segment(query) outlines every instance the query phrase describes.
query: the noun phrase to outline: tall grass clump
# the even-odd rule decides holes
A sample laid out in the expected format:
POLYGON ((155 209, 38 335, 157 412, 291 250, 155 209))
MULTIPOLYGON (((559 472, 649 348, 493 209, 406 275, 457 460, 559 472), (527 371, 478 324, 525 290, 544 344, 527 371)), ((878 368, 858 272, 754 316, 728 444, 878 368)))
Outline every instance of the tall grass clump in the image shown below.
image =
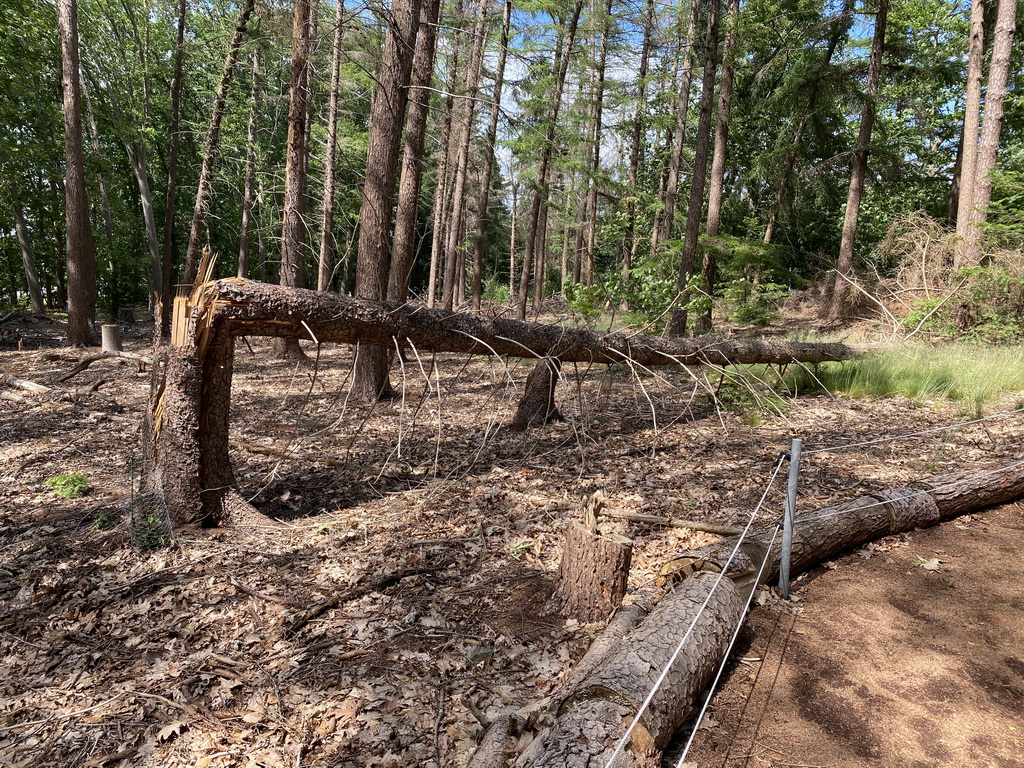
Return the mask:
POLYGON ((903 396, 917 401, 941 399, 965 403, 972 413, 980 413, 981 406, 1003 392, 1024 392, 1024 346, 990 347, 959 344, 948 344, 939 346, 906 346, 879 351, 845 363, 826 363, 811 369, 790 369, 786 377, 786 383, 794 393, 825 390, 834 393, 844 393, 853 398, 903 396))

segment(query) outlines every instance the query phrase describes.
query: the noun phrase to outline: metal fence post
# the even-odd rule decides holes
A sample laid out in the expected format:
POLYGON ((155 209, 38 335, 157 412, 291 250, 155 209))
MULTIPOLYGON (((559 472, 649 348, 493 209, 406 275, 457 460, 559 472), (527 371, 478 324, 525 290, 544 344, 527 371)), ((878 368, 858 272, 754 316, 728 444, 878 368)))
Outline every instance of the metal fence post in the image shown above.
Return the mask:
POLYGON ((790 567, 792 550, 794 520, 799 473, 799 465, 802 441, 798 438, 793 438, 791 447, 787 494, 784 513, 782 548, 779 569, 779 586, 785 599, 789 598, 790 567))

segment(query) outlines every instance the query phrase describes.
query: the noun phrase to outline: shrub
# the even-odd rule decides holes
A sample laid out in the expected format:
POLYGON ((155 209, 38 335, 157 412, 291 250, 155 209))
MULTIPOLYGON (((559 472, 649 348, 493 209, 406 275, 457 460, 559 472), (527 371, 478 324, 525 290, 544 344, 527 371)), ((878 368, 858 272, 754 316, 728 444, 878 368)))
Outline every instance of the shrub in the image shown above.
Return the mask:
POLYGON ((88 478, 83 475, 76 473, 63 473, 52 476, 43 483, 51 488, 56 495, 62 498, 76 498, 85 495, 91 487, 88 478))

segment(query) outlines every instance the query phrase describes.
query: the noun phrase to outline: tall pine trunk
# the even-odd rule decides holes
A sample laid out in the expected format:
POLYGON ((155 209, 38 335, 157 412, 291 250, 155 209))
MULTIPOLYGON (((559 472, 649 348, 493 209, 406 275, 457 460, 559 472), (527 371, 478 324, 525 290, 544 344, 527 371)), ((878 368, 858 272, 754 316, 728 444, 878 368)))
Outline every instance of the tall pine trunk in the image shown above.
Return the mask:
POLYGON ((15 200, 13 204, 17 238, 19 243, 29 296, 33 314, 39 316, 45 316, 46 313, 37 268, 32 250, 28 227, 21 204, 15 200))
POLYGON ((836 269, 837 273, 833 292, 830 317, 839 318, 847 312, 851 294, 851 288, 848 279, 852 272, 855 239, 861 202, 866 174, 871 136, 876 112, 876 98, 880 84, 885 33, 889 0, 879 0, 868 70, 865 97, 858 137, 853 160, 839 256, 836 269))
MULTIPOLYGON (((631 134, 629 169, 629 201, 627 205, 627 219, 622 260, 622 281, 624 286, 628 286, 632 266, 636 259, 640 240, 636 235, 637 205, 639 194, 638 184, 640 175, 646 124, 647 81, 651 44, 651 37, 654 24, 654 0, 648 0, 644 18, 644 28, 637 80, 637 99, 631 134)), ((623 309, 629 309, 625 303, 623 309)))
MULTIPOLYGON (((313 47, 314 0, 295 0, 293 13, 292 56, 290 79, 290 93, 281 248, 280 283, 284 287, 303 288, 305 281, 305 249, 308 234, 306 220, 309 115, 310 105, 311 55, 313 47)), ((306 356, 299 346, 298 339, 283 338, 274 340, 274 356, 279 359, 302 359, 306 356)))
POLYGON ((250 112, 247 130, 246 146, 245 181, 244 180, 237 277, 248 277, 254 205, 257 128, 259 113, 261 109, 260 70, 259 51, 253 51, 252 58, 250 112))
POLYGON ((456 122, 452 125, 458 129, 458 137, 454 185, 452 190, 451 213, 445 252, 445 270, 442 291, 442 306, 450 311, 453 307, 457 293, 456 281, 463 283, 465 278, 463 270, 458 269, 463 243, 463 228, 465 221, 465 198, 468 179, 470 147, 474 130, 474 122, 478 88, 483 62, 483 51, 487 36, 487 21, 486 10, 489 0, 479 0, 473 28, 473 42, 467 64, 462 96, 456 108, 456 122))
MULTIPOLYGON (((420 11, 420 0, 393 0, 376 91, 371 105, 370 130, 365 182, 363 187, 356 271, 356 295, 363 298, 386 299, 391 258, 390 234, 399 148, 404 121, 420 11)), ((356 355, 353 384, 355 396, 368 403, 391 395, 388 370, 391 349, 361 344, 356 355)))
POLYGON ((478 213, 474 252, 472 305, 474 309, 480 310, 482 302, 482 279, 486 247, 485 237, 490 197, 490 188, 495 157, 495 148, 506 64, 511 22, 512 0, 505 0, 497 64, 491 100, 491 107, 485 145, 480 193, 478 200, 478 213))
POLYGON ((433 77, 437 26, 440 15, 440 0, 428 0, 421 17, 413 63, 413 78, 406 119, 405 136, 392 251, 392 264, 389 272, 387 299, 403 303, 407 300, 411 275, 415 259, 418 237, 417 226, 424 151, 433 77))
MULTIPOLYGON (((453 159, 456 134, 452 133, 454 112, 454 97, 458 81, 462 39, 463 35, 461 28, 454 28, 451 40, 451 49, 448 59, 448 74, 446 88, 446 98, 443 113, 439 144, 440 156, 437 165, 433 212, 431 252, 427 301, 427 307, 434 307, 438 294, 439 281, 443 282, 443 261, 447 239, 446 235, 449 221, 449 167, 453 159)), ((456 14, 462 15, 462 1, 458 0, 456 14)))
MULTIPOLYGON (((716 237, 720 232, 726 160, 727 156, 734 73, 734 61, 737 42, 737 28, 739 20, 739 0, 728 0, 726 39, 722 67, 709 192, 706 232, 709 237, 716 237)), ((713 297, 717 268, 715 248, 708 248, 703 256, 702 275, 702 289, 709 298, 713 297)), ((709 333, 712 328, 712 303, 710 299, 705 310, 698 318, 695 325, 698 333, 709 333)))
MULTIPOLYGON (((966 238, 970 208, 974 201, 981 109, 981 102, 984 48, 984 0, 972 0, 971 7, 964 123, 960 140, 959 169, 954 181, 958 183, 958 200, 955 212, 957 235, 962 238, 966 238)), ((954 261, 958 267, 963 254, 961 249, 954 261)))
POLYGON ((180 134, 179 130, 184 51, 184 35, 187 13, 187 0, 179 0, 177 32, 171 88, 171 109, 169 135, 169 151, 167 165, 168 176, 166 189, 163 231, 161 274, 161 294, 156 313, 156 333, 161 340, 166 341, 170 336, 171 314, 171 294, 173 279, 174 212, 175 202, 180 134))
POLYGON ((239 12, 239 17, 228 48, 224 69, 212 109, 211 119, 204 142, 203 158, 197 188, 189 234, 183 280, 184 284, 193 284, 197 276, 201 246, 201 237, 212 180, 213 165, 219 146, 220 130, 227 104, 227 96, 237 62, 240 47, 250 17, 254 7, 255 0, 244 0, 239 12))
POLYGON ((718 13, 721 0, 711 0, 708 7, 706 23, 704 67, 693 169, 688 209, 687 222, 677 282, 677 305, 671 313, 670 334, 676 336, 684 335, 687 322, 688 283, 695 264, 706 182, 713 100, 717 67, 718 41, 718 13))
POLYGON ((593 284, 596 265, 598 190, 598 181, 601 165, 601 147, 605 81, 612 15, 612 0, 606 0, 605 4, 600 46, 596 64, 593 115, 593 139, 589 179, 589 205, 590 215, 587 222, 586 254, 587 274, 586 282, 588 286, 593 284))
MULTIPOLYGON (((690 0, 683 67, 675 109, 675 126, 672 136, 672 143, 668 171, 663 196, 663 209, 661 214, 660 225, 655 231, 651 250, 657 249, 658 242, 671 239, 674 225, 676 204, 681 168, 682 149, 684 145, 693 67, 693 50, 701 0, 690 0)), ((709 5, 717 3, 718 0, 713 0, 709 5)))
POLYGON ((983 231, 980 225, 985 222, 992 192, 992 172, 996 166, 1005 100, 1008 94, 1007 85, 1016 19, 1016 0, 999 0, 985 101, 984 116, 973 179, 972 203, 966 214, 961 266, 974 266, 981 263, 983 231))
POLYGON ((98 339, 94 325, 96 317, 96 257, 85 186, 81 113, 77 4, 77 0, 58 0, 58 18, 60 31, 64 129, 65 133, 65 190, 68 317, 68 345, 98 345, 98 339))
POLYGON ((344 3, 339 1, 336 8, 335 25, 332 48, 331 71, 331 87, 328 108, 327 143, 324 168, 324 185, 322 203, 321 230, 321 238, 318 262, 318 274, 317 287, 319 291, 328 291, 333 280, 335 255, 337 250, 334 234, 334 221, 338 120, 338 103, 339 99, 342 50, 342 33, 344 13, 344 3))
MULTIPOLYGON (((544 237, 541 227, 543 222, 542 208, 547 206, 548 186, 548 176, 561 101, 580 16, 584 0, 577 0, 568 23, 564 28, 564 36, 555 54, 552 70, 556 77, 549 105, 542 148, 538 166, 536 186, 531 207, 517 305, 517 317, 521 320, 525 319, 531 269, 538 271, 537 278, 543 277, 539 273, 544 261, 542 252, 544 237)), ((534 296, 534 304, 538 305, 541 296, 534 296)))

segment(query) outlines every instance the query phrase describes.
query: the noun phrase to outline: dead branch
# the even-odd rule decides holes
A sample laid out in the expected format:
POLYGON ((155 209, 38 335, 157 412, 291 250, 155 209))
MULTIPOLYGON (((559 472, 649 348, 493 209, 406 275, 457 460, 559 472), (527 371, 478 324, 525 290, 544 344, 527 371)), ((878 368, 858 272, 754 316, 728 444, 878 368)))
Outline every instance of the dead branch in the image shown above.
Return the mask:
POLYGON ((742 531, 736 527, 720 525, 694 520, 677 520, 662 516, 625 512, 601 510, 600 516, 626 520, 632 522, 636 522, 667 526, 677 528, 684 528, 726 536, 737 535, 742 531))
POLYGON ((3 382, 9 386, 16 387, 35 394, 50 392, 50 387, 27 380, 21 379, 12 374, 8 374, 3 378, 3 382))
POLYGON ((136 353, 121 351, 105 351, 84 357, 72 370, 54 379, 52 383, 59 383, 67 380, 75 376, 88 368, 94 363, 102 360, 120 358, 134 361, 138 364, 140 372, 144 371, 146 367, 152 366, 152 360, 148 357, 136 353))
POLYGON ((286 628, 286 636, 291 637, 295 635, 311 621, 339 605, 372 592, 377 592, 390 587, 409 577, 442 571, 449 567, 454 561, 450 559, 435 565, 401 570, 376 580, 357 585, 333 596, 315 606, 292 621, 286 628))

